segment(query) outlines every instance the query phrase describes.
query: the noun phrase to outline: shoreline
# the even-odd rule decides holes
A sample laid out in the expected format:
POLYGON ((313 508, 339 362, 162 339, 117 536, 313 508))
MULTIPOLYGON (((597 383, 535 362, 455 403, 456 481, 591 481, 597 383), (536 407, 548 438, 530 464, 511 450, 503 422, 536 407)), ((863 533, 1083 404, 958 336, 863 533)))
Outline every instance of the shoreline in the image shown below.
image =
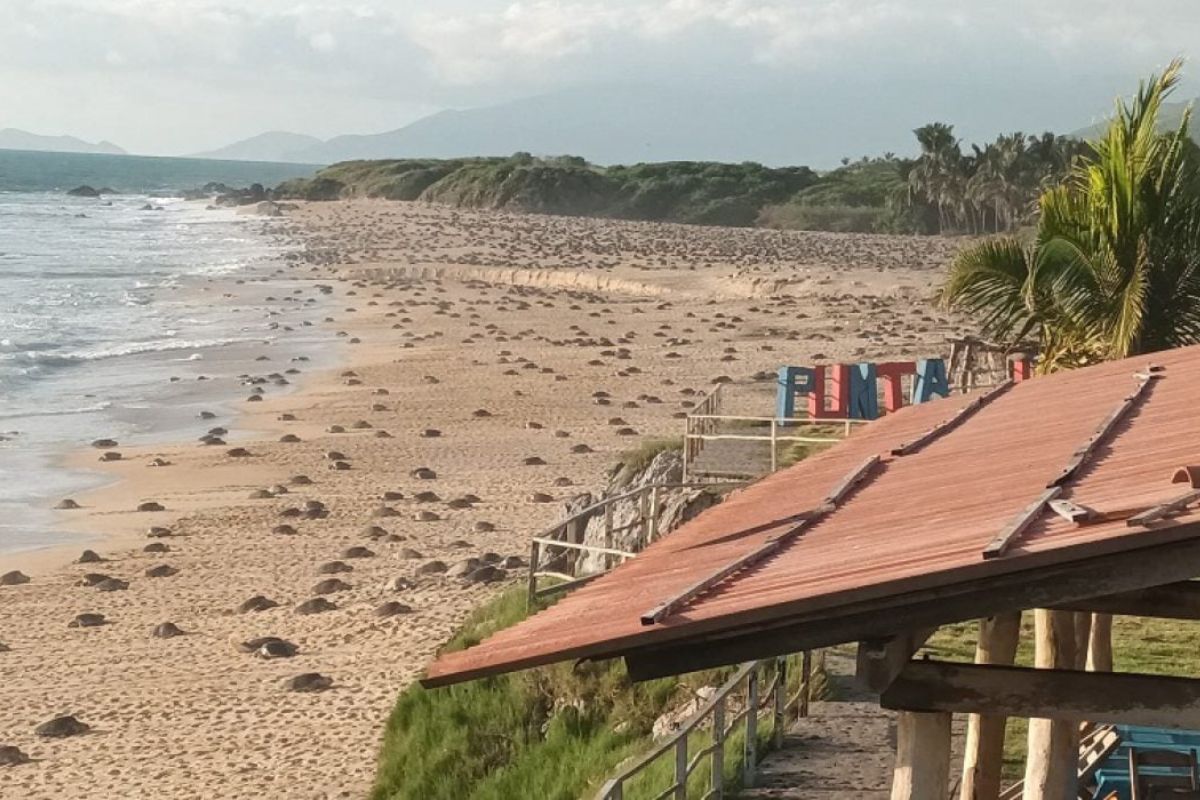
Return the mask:
POLYGON ((930 323, 916 340, 890 334, 897 320, 933 315, 890 290, 929 283, 924 267, 893 275, 870 264, 836 271, 827 266, 829 243, 858 240, 767 236, 796 245, 798 260, 813 241, 813 264, 704 262, 717 234, 754 254, 763 234, 453 211, 410 204, 352 201, 300 207, 286 235, 310 247, 284 267, 295 285, 332 284, 327 326, 343 344, 337 365, 303 371, 292 391, 233 408, 227 447, 203 447, 187 442, 121 448, 126 458, 103 467, 120 481, 79 497, 86 510, 65 513, 112 538, 91 546, 107 560, 97 565, 49 567, 24 586, 0 587, 0 659, 11 679, 0 691, 0 743, 19 746, 37 761, 0 773, 0 786, 33 798, 81 795, 169 798, 267 796, 326 798, 365 795, 373 777, 375 755, 392 702, 475 606, 507 584, 480 585, 425 569, 488 553, 525 556, 529 535, 551 523, 571 496, 601 487, 612 464, 646 439, 678 436, 681 413, 721 375, 735 376, 733 398, 761 404, 763 385, 750 376, 821 352, 834 359, 875 347, 890 355, 931 353, 954 323, 930 323), (521 270, 579 270, 590 283, 578 287, 370 273, 370 264, 470 264, 501 261, 521 270), (799 274, 828 294, 828 309, 800 308, 792 298, 749 297, 719 288, 740 280, 790 280, 799 274), (73 713, 99 733, 53 742, 33 737, 33 726, 61 713, 73 713), (296 657, 264 661, 239 651, 237 643, 266 634, 287 638, 300 648, 296 657), (590 282, 600 277, 668 287, 669 296, 602 291, 590 282), (307 671, 330 676, 334 689, 314 694, 288 692, 283 681, 307 671), (78 584, 83 573, 99 571, 129 582, 129 589, 108 594, 78 584), (105 613, 110 625, 68 630, 69 619, 82 612, 105 613), (596 236, 634 239, 615 267, 606 240, 588 250, 596 236), (266 611, 238 613, 239 605, 258 594, 278 604, 266 611), (190 634, 162 641, 149 630, 169 620, 190 634), (325 516, 286 516, 307 501, 321 501, 325 516), (312 615, 296 610, 318 596, 335 607, 312 615), (150 579, 145 570, 166 563, 178 573, 150 579), (161 502, 167 511, 135 512, 146 500, 161 502), (171 528, 166 539, 145 536, 150 525, 171 528), (335 576, 344 587, 321 595, 321 584, 335 576), (336 576, 321 571, 336 561, 352 569, 336 576), (381 607, 398 603, 408 611, 379 617, 381 607), (169 551, 147 555, 138 546, 157 543, 169 551), (172 461, 171 467, 145 468, 154 456, 172 461), (278 484, 288 493, 258 496, 278 484))

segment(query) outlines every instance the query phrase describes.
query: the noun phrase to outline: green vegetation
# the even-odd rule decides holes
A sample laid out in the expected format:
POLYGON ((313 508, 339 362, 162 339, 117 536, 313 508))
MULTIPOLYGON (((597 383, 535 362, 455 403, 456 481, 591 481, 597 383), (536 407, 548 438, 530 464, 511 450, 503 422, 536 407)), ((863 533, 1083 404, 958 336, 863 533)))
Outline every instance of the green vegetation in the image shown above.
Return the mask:
POLYGON ((1013 343, 1036 332, 1042 347, 1040 369, 1049 371, 1200 342, 1200 152, 1188 136, 1190 113, 1185 113, 1176 129, 1160 133, 1158 118, 1163 102, 1179 82, 1181 63, 1176 61, 1162 74, 1143 84, 1131 104, 1118 100, 1116 116, 1102 137, 1077 159, 1066 181, 1042 193, 1036 231, 1031 243, 1012 236, 987 240, 963 251, 953 263, 942 294, 946 304, 978 317, 986 335, 1013 343))
POLYGON ((314 178, 290 180, 276 188, 276 198, 318 200, 357 197, 436 202, 463 207, 709 225, 885 233, 975 232, 1013 228, 1028 218, 1035 194, 1062 176, 1081 143, 1048 133, 1036 138, 1012 133, 965 156, 949 125, 935 123, 915 131, 924 151, 916 161, 889 155, 852 162, 822 175, 807 167, 770 168, 757 163, 669 162, 600 167, 573 156, 538 158, 523 152, 507 158, 419 159, 342 162, 320 170, 314 178))
MULTIPOLYGON (((387 723, 372 794, 372 800, 464 800, 505 800, 516 797, 574 800, 594 790, 624 761, 651 749, 650 731, 655 718, 687 701, 699 687, 721 685, 733 669, 715 670, 635 684, 629 680, 622 661, 561 664, 430 691, 414 684, 401 694, 387 723)), ((514 587, 476 610, 444 650, 451 651, 468 647, 526 617, 524 587, 514 587)), ((626 788, 625 797, 640 800, 654 796, 671 783, 669 758, 626 788)), ((726 746, 726 774, 733 789, 739 768, 745 729, 738 729, 726 746)), ((709 742, 709 733, 699 730, 690 746, 698 750, 709 742)), ((764 749, 772 727, 769 718, 759 726, 764 749)), ((706 765, 692 777, 697 786, 711 778, 706 765)), ((791 692, 798 688, 799 665, 790 671, 791 692)), ((818 669, 813 685, 819 692, 824 683, 818 669)))

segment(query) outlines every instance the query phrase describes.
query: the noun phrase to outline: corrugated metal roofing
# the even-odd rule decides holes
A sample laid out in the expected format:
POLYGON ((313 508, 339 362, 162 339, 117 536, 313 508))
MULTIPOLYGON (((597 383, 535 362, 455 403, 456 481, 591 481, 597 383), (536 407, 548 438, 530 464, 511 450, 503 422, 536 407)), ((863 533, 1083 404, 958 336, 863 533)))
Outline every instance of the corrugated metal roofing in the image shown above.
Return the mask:
POLYGON ((1153 536, 1120 520, 1080 526, 1045 511, 1001 558, 983 559, 986 545, 1043 491, 1110 414, 1130 395, 1151 363, 1163 368, 1159 376, 1063 490, 1062 497, 1101 510, 1161 504, 1188 488, 1170 482, 1177 467, 1200 463, 1200 430, 1195 409, 1200 399, 1200 346, 1052 375, 1017 384, 914 454, 893 457, 890 451, 916 438, 970 403, 973 396, 958 396, 904 409, 867 427, 836 447, 751 485, 647 548, 636 558, 570 594, 550 608, 468 650, 444 655, 430 667, 426 683, 435 685, 567 659, 617 656, 631 650, 739 628, 863 601, 1144 546, 1151 540, 1200 536, 1200 513, 1191 510, 1155 526, 1153 536), (656 624, 643 625, 642 615, 796 524, 785 520, 817 506, 843 478, 875 454, 882 464, 847 500, 770 557, 730 577, 656 624))

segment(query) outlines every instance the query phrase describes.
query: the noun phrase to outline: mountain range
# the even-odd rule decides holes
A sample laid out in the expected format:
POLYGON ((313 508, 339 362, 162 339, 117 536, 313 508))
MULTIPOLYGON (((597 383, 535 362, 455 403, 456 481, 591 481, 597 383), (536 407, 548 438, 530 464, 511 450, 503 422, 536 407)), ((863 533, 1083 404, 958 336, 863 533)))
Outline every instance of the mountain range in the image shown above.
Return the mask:
MULTIPOLYGON (((330 139, 273 130, 214 150, 192 154, 197 158, 306 164, 325 164, 358 159, 507 156, 520 151, 541 155, 578 155, 593 163, 606 164, 687 160, 733 162, 753 161, 776 166, 802 163, 821 168, 833 166, 843 158, 915 150, 911 129, 944 115, 941 107, 889 109, 886 114, 849 89, 836 107, 814 113, 813 106, 778 90, 710 90, 702 93, 653 87, 603 86, 561 91, 479 108, 440 111, 394 130, 376 134, 342 135, 330 139)), ((9 128, 0 130, 0 149, 119 154, 126 152, 110 142, 89 143, 71 136, 43 136, 9 128)), ((1186 103, 1173 103, 1164 108, 1165 125, 1177 125, 1186 103)), ((1079 139, 1094 136, 1104 127, 1102 122, 1072 132, 1079 139)))
POLYGON ((919 110, 911 114, 914 123, 881 133, 881 125, 859 125, 858 112, 837 113, 836 124, 804 103, 791 102, 786 94, 763 90, 688 92, 652 87, 603 86, 550 93, 486 107, 438 112, 395 130, 369 135, 343 135, 318 143, 291 134, 269 133, 198 155, 213 158, 253 158, 323 164, 355 159, 507 156, 522 150, 539 155, 575 154, 597 164, 682 160, 751 161, 774 165, 801 163, 831 165, 843 158, 911 146, 911 129, 924 121, 919 110), (880 147, 881 142, 894 142, 897 147, 880 147))
POLYGON ((0 149, 15 150, 105 154, 110 155, 124 155, 127 151, 108 141, 92 143, 70 136, 49 136, 36 134, 13 128, 0 129, 0 149))

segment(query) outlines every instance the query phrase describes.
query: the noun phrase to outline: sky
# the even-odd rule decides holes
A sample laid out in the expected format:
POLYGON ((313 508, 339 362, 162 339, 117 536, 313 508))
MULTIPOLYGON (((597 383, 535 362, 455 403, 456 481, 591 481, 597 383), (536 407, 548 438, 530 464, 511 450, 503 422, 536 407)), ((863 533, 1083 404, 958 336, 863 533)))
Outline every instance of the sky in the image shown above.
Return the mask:
MULTIPOLYGON (((1102 117, 1116 93, 1130 93, 1139 79, 1177 55, 1195 59, 1187 71, 1200 78, 1200 3, 1195 0, 700 0, 40 0, 0 0, 0 126, 114 142, 132 152, 167 155, 211 149, 267 130, 288 130, 322 137, 392 130, 436 110, 488 105, 553 91, 632 83, 691 91, 752 89, 809 106, 816 117, 840 103, 856 103, 856 125, 897 124, 916 113, 949 121, 968 139, 990 137, 1002 130, 1074 130, 1102 117)), ((1191 78, 1179 97, 1200 95, 1200 79, 1191 78)), ((908 146, 910 131, 897 130, 897 150, 908 146)))

